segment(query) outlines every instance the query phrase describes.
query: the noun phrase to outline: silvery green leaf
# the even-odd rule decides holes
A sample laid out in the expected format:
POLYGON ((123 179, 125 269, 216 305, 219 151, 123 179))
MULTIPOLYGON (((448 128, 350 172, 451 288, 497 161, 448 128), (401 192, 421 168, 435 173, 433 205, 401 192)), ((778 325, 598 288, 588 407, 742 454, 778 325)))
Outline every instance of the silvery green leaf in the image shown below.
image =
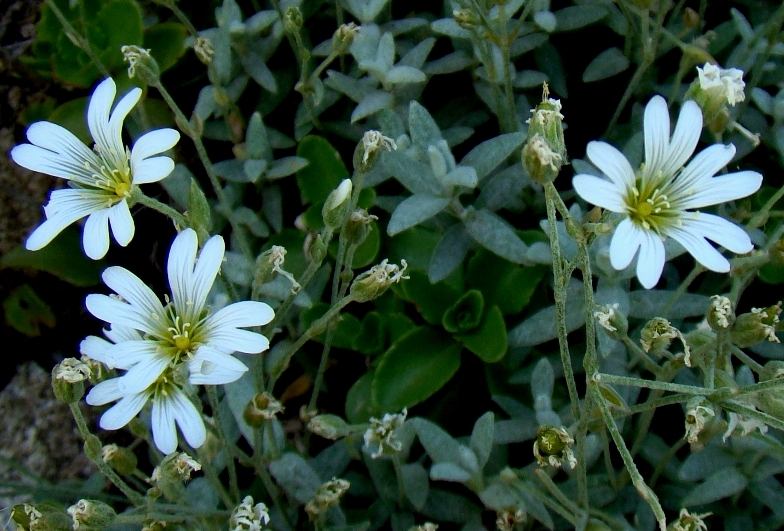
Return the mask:
POLYGON ((384 500, 394 503, 399 502, 399 496, 397 480, 392 462, 387 459, 372 459, 368 453, 363 450, 362 455, 364 463, 376 488, 377 494, 384 500))
POLYGON ((246 134, 246 141, 245 146, 249 156, 254 159, 261 159, 272 160, 272 149, 269 143, 266 129, 262 120, 261 116, 258 112, 254 112, 250 119, 246 134))
POLYGON ((596 5, 585 4, 583 5, 572 6, 561 9, 554 13, 557 21, 557 30, 560 32, 575 30, 597 22, 606 16, 608 12, 606 8, 596 5))
POLYGON ((389 32, 396 36, 428 26, 429 22, 423 18, 415 18, 407 18, 388 21, 381 25, 381 29, 385 32, 389 32))
POLYGON ((249 159, 244 162, 243 167, 244 171, 248 178, 250 182, 257 182, 259 178, 266 169, 267 167, 267 163, 265 160, 253 159, 249 159))
MULTIPOLYGON (((772 510, 777 519, 784 519, 784 496, 782 493, 782 485, 775 477, 767 477, 765 479, 751 482, 748 487, 748 492, 758 500, 772 510)), ((735 529, 753 529, 754 525, 750 520, 745 527, 738 527, 735 529)))
POLYGON ((424 516, 434 521, 441 521, 461 523, 465 523, 476 520, 481 518, 481 510, 470 500, 464 496, 452 492, 434 488, 430 490, 430 494, 425 505, 421 511, 424 516))
MULTIPOLYGON (((275 129, 265 126, 267 136, 271 148, 276 149, 288 149, 296 146, 296 142, 291 138, 275 129)), ((271 159, 271 153, 269 157, 263 157, 266 159, 271 159)))
POLYGON ((462 262, 469 250, 472 248, 474 241, 466 231, 462 223, 457 223, 448 228, 436 246, 431 257, 428 275, 431 283, 439 282, 449 276, 462 262))
POLYGON ((276 233, 280 233, 283 228, 282 205, 282 197, 279 185, 267 185, 262 192, 262 211, 265 217, 276 233))
POLYGON ((325 57, 329 55, 332 51, 332 39, 330 38, 318 44, 311 50, 311 54, 316 57, 325 57))
POLYGON ((195 178, 185 164, 177 163, 170 174, 160 182, 161 186, 165 189, 170 198, 183 210, 189 209, 189 200, 192 183, 195 178))
POLYGON ((662 314, 662 310, 675 292, 660 290, 642 290, 629 293, 629 317, 649 319, 655 316, 659 316, 669 319, 682 319, 688 317, 702 316, 706 314, 710 303, 709 296, 687 293, 682 294, 666 313, 662 314))
POLYGON ((463 220, 466 230, 478 243, 494 253, 515 263, 524 263, 527 247, 517 235, 510 225, 495 214, 486 210, 476 210, 471 207, 466 210, 463 220))
POLYGON ((531 375, 531 381, 530 383, 532 396, 536 399, 543 396, 551 399, 554 386, 554 374, 552 366, 547 358, 542 358, 536 365, 531 375))
POLYGON ((227 84, 226 89, 226 93, 229 98, 230 102, 236 102, 240 97, 246 88, 249 81, 249 76, 245 75, 237 75, 231 82, 227 84))
POLYGON ((363 24, 355 35, 351 44, 349 50, 357 62, 368 60, 376 60, 378 49, 381 34, 378 26, 374 24, 363 24))
POLYGON ((547 33, 552 33, 556 28, 557 24, 557 20, 555 16, 552 12, 546 10, 534 13, 533 19, 537 26, 547 33))
POLYGON ((382 162, 389 172, 402 184, 410 191, 415 194, 427 194, 436 195, 443 192, 436 180, 429 166, 417 160, 408 157, 403 153, 399 151, 384 152, 382 156, 382 162))
POLYGON ((394 101, 393 95, 389 93, 381 91, 375 91, 365 95, 352 112, 351 121, 353 123, 376 113, 382 109, 390 107, 394 101))
MULTIPOLYGON (((395 139, 405 134, 405 126, 399 115, 393 109, 383 109, 375 116, 379 123, 382 132, 389 137, 395 139)), ((380 166, 379 164, 374 167, 380 166)))
POLYGON ((252 264, 249 263, 241 253, 227 251, 225 254, 225 262, 221 269, 222 274, 224 274, 229 281, 240 286, 250 286, 252 282, 254 269, 252 264))
POLYGON ((395 46, 394 37, 391 33, 387 32, 382 35, 382 36, 379 42, 376 60, 379 64, 381 69, 386 72, 390 70, 394 64, 395 60, 395 46))
POLYGON ((343 441, 337 441, 323 450, 316 456, 309 460, 309 464, 324 483, 335 477, 341 477, 352 460, 352 457, 348 450, 348 445, 343 441))
POLYGON ((462 143, 472 136, 474 132, 473 128, 465 126, 456 126, 445 129, 442 133, 443 138, 449 146, 453 147, 462 143))
POLYGON ((419 152, 424 155, 427 151, 427 147, 432 144, 436 144, 442 137, 440 129, 426 109, 416 101, 411 101, 409 109, 409 128, 411 135, 412 142, 419 152))
POLYGON ((548 265, 552 265, 552 257, 551 248, 548 243, 540 242, 534 242, 528 249, 526 256, 529 261, 534 264, 548 265))
MULTIPOLYGON (((531 180, 527 176, 521 164, 514 164, 490 178, 483 185, 481 193, 474 204, 475 208, 484 208, 494 212, 504 208, 516 212, 522 211, 526 206, 522 198, 522 191, 531 184, 531 180)), ((530 246, 527 255, 532 251, 530 246)), ((549 257, 549 246, 547 252, 549 257)))
POLYGON ((470 480, 472 476, 471 473, 465 470, 455 463, 447 462, 433 464, 430 470, 430 479, 435 480, 449 481, 453 482, 464 483, 470 480))
MULTIPOLYGON (((508 337, 510 347, 532 346, 540 344, 558 337, 557 328, 556 309, 554 305, 538 311, 510 331, 508 337)), ((571 332, 583 326, 585 319, 585 313, 580 305, 567 304, 565 319, 567 332, 571 332)), ((567 288, 567 300, 574 300, 582 297, 582 283, 574 279, 567 288)), ((649 315, 657 315, 655 312, 649 315)))
POLYGON ((229 83, 231 79, 232 53, 229 34, 227 29, 222 29, 215 33, 212 43, 214 52, 211 70, 215 72, 216 79, 210 79, 215 84, 219 84, 223 86, 229 83))
MULTIPOLYGON (((561 247, 561 255, 568 260, 572 260, 577 254, 577 245, 569 234, 568 234, 562 221, 556 221, 556 229, 558 233, 559 242, 561 247)), ((545 219, 540 221, 540 227, 542 230, 549 238, 550 232, 549 222, 545 219)))
POLYGON ((233 182, 250 182, 250 180, 244 169, 243 163, 245 162, 238 159, 232 159, 220 162, 213 164, 213 168, 218 176, 233 182))
POLYGON ((548 81, 549 77, 544 73, 533 70, 523 70, 518 73, 514 81, 513 86, 516 88, 526 88, 541 87, 543 83, 548 81))
POLYGON ((425 221, 442 211, 449 203, 452 199, 426 194, 416 194, 407 198, 397 206, 390 219, 387 229, 387 233, 391 236, 425 221))
POLYGON ((512 490, 511 486, 501 481, 496 480, 491 483, 482 491, 478 493, 480 499, 488 509, 499 511, 503 511, 517 508, 522 509, 526 508, 516 491, 512 490))
POLYGON ((618 74, 628 69, 630 62, 620 49, 613 47, 602 52, 591 61, 584 71, 582 78, 583 82, 587 83, 602 80, 618 74))
MULTIPOLYGON (((537 498, 530 495, 525 491, 521 489, 519 492, 523 500, 528 513, 535 519, 551 530, 555 529, 555 525, 553 520, 544 504, 537 498)), ((538 488, 538 485, 534 485, 533 488, 538 488)))
POLYGON ((519 132, 515 133, 503 134, 480 144, 470 151, 459 163, 463 166, 472 166, 476 171, 478 179, 482 179, 488 175, 505 160, 518 150, 524 142, 526 137, 523 133, 519 132))
POLYGON ((459 26, 454 18, 445 18, 436 20, 431 23, 431 28, 435 33, 459 39, 465 39, 470 40, 472 36, 470 31, 459 26))
POLYGON ((185 489, 185 500, 188 505, 192 507, 204 510, 211 511, 216 509, 220 500, 212 485, 206 477, 197 477, 188 483, 185 489))
POLYGON ((301 503, 305 504, 315 497, 316 491, 321 484, 321 480, 316 473, 300 455, 292 452, 287 452, 279 459, 270 463, 269 468, 270 472, 275 479, 277 483, 287 494, 301 503))
POLYGON ((386 73, 385 82, 390 84, 394 84, 417 83, 426 81, 426 76, 422 71, 416 68, 407 66, 394 66, 386 73))
POLYGON ((418 44, 404 55, 397 64, 399 66, 407 66, 421 70, 426 60, 436 41, 434 37, 429 37, 418 44))
POLYGON ((362 188, 371 188, 389 179, 392 175, 383 164, 376 164, 365 176, 362 182, 362 188))
MULTIPOLYGON (((491 398, 501 409, 511 417, 516 418, 528 419, 533 418, 534 412, 529 408, 513 398, 502 395, 493 395, 491 398)), ((530 381, 529 377, 526 383, 530 381)))
POLYGON ((404 199, 404 197, 400 196, 376 196, 374 200, 374 205, 391 214, 404 199))
POLYGON ((513 59, 538 47, 549 39, 548 34, 540 32, 534 32, 536 33, 531 33, 515 40, 510 47, 510 57, 513 59))
POLYGON ((224 1, 221 7, 216 8, 215 13, 215 17, 218 24, 222 26, 229 25, 233 22, 242 22, 242 13, 238 4, 233 0, 224 0, 224 1))
POLYGON ((744 41, 748 43, 754 39, 754 31, 751 25, 741 12, 735 8, 731 8, 730 12, 733 22, 738 33, 744 41))
POLYGON ((274 22, 278 20, 278 13, 274 10, 263 10, 253 15, 245 21, 245 31, 249 38, 257 38, 266 30, 271 27, 274 22))
POLYGON ((246 226, 255 237, 265 238, 269 236, 269 230, 266 224, 258 216, 253 210, 245 206, 241 206, 233 211, 233 215, 234 219, 238 224, 246 226))
POLYGON ((363 26, 367 24, 372 23, 385 7, 389 0, 348 0, 346 7, 356 18, 360 20, 363 26))
POLYGON ((609 28, 617 34, 621 36, 627 36, 629 29, 629 23, 627 19, 614 3, 604 3, 603 5, 608 11, 608 15, 604 18, 603 23, 609 28))
POLYGON ((686 495, 682 501, 682 506, 687 507, 706 504, 715 501, 729 497, 745 489, 748 484, 748 478, 734 467, 729 467, 718 471, 712 475, 686 495))
POLYGON ((425 503, 429 492, 429 480, 427 470, 419 463, 410 463, 402 466, 401 471, 404 489, 406 497, 417 510, 421 510, 425 503))
POLYGON ((535 416, 532 414, 530 418, 522 419, 501 420, 496 422, 494 428, 494 440, 496 444, 503 445, 522 442, 534 439, 536 437, 538 426, 535 416))
POLYGON ((327 79, 323 82, 326 86, 344 94, 356 102, 360 102, 372 88, 368 86, 368 84, 347 75, 331 70, 327 70, 327 79))
POLYGON ((492 450, 493 443, 494 423, 494 414, 490 411, 480 417, 474 425, 471 436, 469 446, 476 458, 478 463, 478 469, 481 470, 486 464, 492 450))
POLYGON ((421 443, 434 463, 459 463, 461 460, 460 444, 441 428, 435 424, 425 419, 419 417, 411 420, 414 424, 417 435, 421 443))
POLYGON ((385 82, 387 72, 389 69, 383 62, 376 59, 362 60, 358 63, 358 67, 363 71, 369 73, 376 82, 385 82))
POLYGON ((196 114, 203 122, 211 117, 217 105, 215 99, 215 88, 211 85, 207 85, 200 90, 193 113, 196 114))
POLYGON ((242 375, 239 379, 223 386, 227 402, 238 427, 240 431, 250 445, 254 447, 254 430, 245 422, 243 414, 246 407, 256 394, 252 371, 248 371, 242 375))
POLYGON ((289 156, 274 161, 270 166, 265 175, 266 179, 273 180, 292 175, 309 164, 308 160, 302 157, 293 156, 289 156))
POLYGON ((681 481, 688 482, 694 482, 701 481, 719 470, 736 465, 737 461, 729 447, 723 447, 715 445, 709 445, 703 450, 699 452, 690 453, 683 462, 678 473, 678 477, 681 481))
POLYGON ((477 172, 473 167, 460 165, 455 168, 443 177, 442 182, 445 186, 461 186, 470 188, 474 188, 477 186, 478 182, 477 172))
POLYGON ((463 51, 456 51, 440 58, 429 62, 424 66, 423 70, 426 75, 433 75, 454 73, 465 69, 477 64, 477 60, 472 56, 463 51))
POLYGON ((491 85, 485 81, 478 77, 476 77, 474 84, 475 91, 484 104, 490 109, 493 114, 498 115, 497 102, 495 98, 495 94, 491 85))
POLYGON ((525 2, 525 0, 510 0, 504 4, 504 12, 505 18, 501 19, 501 11, 499 5, 494 5, 489 11, 488 17, 492 20, 496 20, 499 21, 504 20, 508 21, 522 6, 525 2))

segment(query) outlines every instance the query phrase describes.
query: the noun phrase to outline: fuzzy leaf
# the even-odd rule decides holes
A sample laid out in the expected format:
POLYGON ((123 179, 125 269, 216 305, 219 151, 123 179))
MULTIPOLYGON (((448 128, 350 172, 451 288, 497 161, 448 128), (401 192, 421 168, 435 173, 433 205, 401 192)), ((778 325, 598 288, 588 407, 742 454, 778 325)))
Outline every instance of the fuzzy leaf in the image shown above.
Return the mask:
POLYGON ((606 16, 608 12, 604 7, 596 5, 578 5, 564 8, 559 10, 554 13, 557 21, 557 31, 562 32, 575 30, 592 24, 600 20, 606 16))
POLYGON ((735 494, 745 489, 748 484, 748 478, 734 467, 729 467, 718 471, 709 477, 685 496, 682 502, 682 506, 687 507, 698 505, 702 505, 726 498, 735 494))
POLYGON ((393 212, 387 227, 387 233, 392 236, 429 219, 443 210, 450 202, 449 198, 438 197, 427 194, 415 194, 405 199, 393 212))
POLYGON ((469 207, 464 218, 464 225, 469 234, 481 245, 502 257, 516 263, 524 263, 527 247, 519 238, 514 231, 508 224, 495 214, 486 210, 476 210, 469 207))
POLYGON ((449 228, 438 243, 432 255, 428 272, 428 276, 431 283, 439 282, 449 276, 462 262, 466 255, 473 245, 474 241, 466 231, 462 223, 456 223, 449 228))

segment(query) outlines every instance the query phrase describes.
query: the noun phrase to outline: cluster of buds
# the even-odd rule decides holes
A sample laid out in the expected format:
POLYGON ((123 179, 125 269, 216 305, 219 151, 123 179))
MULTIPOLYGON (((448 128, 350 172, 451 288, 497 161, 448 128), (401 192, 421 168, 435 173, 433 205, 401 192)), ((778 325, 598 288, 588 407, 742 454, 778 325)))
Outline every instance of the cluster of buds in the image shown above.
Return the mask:
POLYGON ((779 322, 779 318, 781 311, 781 301, 775 305, 765 308, 752 308, 751 312, 738 316, 732 329, 731 336, 732 342, 737 346, 741 348, 750 347, 766 339, 771 342, 780 342, 779 338, 775 335, 779 322))
POLYGON ((74 531, 100 531, 109 526, 116 516, 115 511, 108 505, 102 502, 94 500, 86 500, 82 499, 67 509, 67 513, 72 517, 74 531))
POLYGON ((155 60, 150 54, 150 50, 133 45, 121 46, 124 61, 129 63, 128 74, 129 78, 137 77, 146 84, 154 86, 159 82, 160 72, 159 66, 155 60))
POLYGON ((678 519, 671 523, 668 527, 668 531, 707 531, 708 529, 703 519, 711 515, 713 513, 697 514, 691 514, 688 510, 681 508, 678 519))
POLYGON ((708 324, 715 330, 721 330, 729 328, 734 321, 735 316, 734 315, 730 299, 724 296, 716 295, 711 296, 711 303, 708 311, 707 318, 708 324))
POLYGON ((524 510, 520 509, 514 509, 514 508, 497 512, 496 524, 496 528, 499 531, 512 531, 517 525, 525 522, 526 518, 526 514, 524 510))
POLYGON ((617 340, 623 339, 628 334, 628 322, 625 316, 619 310, 619 302, 598 308, 600 309, 594 312, 594 317, 610 338, 617 340))
POLYGON ((394 264, 388 264, 388 260, 384 259, 380 264, 373 266, 370 270, 363 273, 358 276, 351 285, 350 290, 350 294, 356 302, 366 302, 374 299, 383 294, 391 285, 409 277, 404 275, 407 265, 406 260, 401 260, 401 268, 394 264))
POLYGON ((287 278, 292 284, 292 292, 296 293, 302 288, 292 274, 282 268, 285 261, 286 249, 281 246, 273 245, 270 249, 260 254, 256 261, 256 269, 254 274, 253 289, 256 290, 262 285, 271 281, 276 273, 287 278))
POLYGON ((306 505, 305 510, 311 520, 316 520, 330 508, 338 505, 340 499, 350 486, 349 482, 342 479, 333 478, 332 480, 319 486, 314 497, 306 505))
POLYGON ((369 130, 363 136, 355 151, 353 161, 355 169, 365 174, 372 169, 376 163, 381 152, 384 151, 392 151, 397 150, 397 146, 394 140, 385 136, 381 132, 374 130, 369 130))
POLYGON ((374 418, 370 418, 370 426, 364 434, 364 448, 371 453, 371 458, 376 459, 383 455, 391 456, 400 451, 402 447, 402 443, 396 439, 396 431, 403 426, 407 415, 407 409, 404 408, 400 414, 385 414, 381 420, 374 418))
POLYGON ((684 362, 687 367, 691 367, 690 350, 683 335, 679 330, 672 326, 668 320, 660 317, 656 317, 648 322, 642 329, 641 334, 640 342, 644 351, 656 354, 663 354, 669 347, 672 340, 677 338, 681 340, 684 350, 684 362))
POLYGON ((250 496, 246 496, 240 504, 232 512, 229 522, 230 531, 261 531, 262 528, 269 523, 270 519, 267 506, 263 503, 254 504, 254 499, 250 496))
POLYGON ((685 425, 685 439, 691 444, 697 443, 699 439, 699 435, 704 429, 706 424, 715 414, 707 400, 702 396, 695 396, 687 402, 686 406, 685 425))
POLYGON ((84 394, 84 381, 88 379, 93 373, 87 364, 74 358, 67 358, 53 368, 52 373, 52 385, 55 396, 61 401, 68 404, 74 403, 80 400, 84 394))
POLYGON ((255 395, 247 405, 243 413, 243 417, 249 426, 256 428, 261 427, 265 421, 274 420, 278 415, 285 410, 281 403, 268 393, 264 392, 255 395))
POLYGON ((563 118, 560 100, 549 98, 549 90, 545 82, 543 89, 542 102, 531 111, 532 115, 526 122, 529 126, 528 133, 528 141, 522 151, 522 164, 528 174, 535 182, 542 183, 553 181, 559 173, 562 166, 567 163, 567 157, 563 129, 563 118))
POLYGON ((572 448, 575 442, 564 427, 545 426, 539 426, 533 448, 533 453, 539 466, 543 467, 550 466, 556 468, 560 468, 564 463, 568 463, 571 469, 575 468, 577 464, 572 448))
POLYGON ((471 31, 476 29, 482 25, 481 17, 477 13, 470 9, 462 9, 460 10, 453 10, 453 16, 457 24, 462 28, 471 31))

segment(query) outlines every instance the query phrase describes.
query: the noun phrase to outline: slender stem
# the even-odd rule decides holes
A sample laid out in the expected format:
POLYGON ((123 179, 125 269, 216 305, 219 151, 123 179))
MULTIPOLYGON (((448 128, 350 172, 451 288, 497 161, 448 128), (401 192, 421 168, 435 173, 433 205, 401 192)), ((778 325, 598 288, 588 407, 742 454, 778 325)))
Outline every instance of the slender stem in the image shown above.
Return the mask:
POLYGON ((617 418, 623 416, 636 414, 651 410, 654 410, 667 405, 686 402, 694 395, 682 393, 677 393, 653 400, 648 400, 642 404, 638 404, 629 408, 629 410, 622 415, 613 415, 617 418))
POLYGON ((698 275, 705 271, 705 268, 699 264, 696 264, 692 270, 673 293, 667 301, 659 313, 661 316, 665 317, 670 308, 678 301, 698 275))
POLYGON ((392 457, 392 461, 395 473, 397 479, 398 493, 398 503, 400 507, 403 507, 405 500, 405 486, 400 459, 396 452, 392 457))
POLYGON ((235 504, 239 501, 240 497, 235 463, 233 453, 231 449, 234 443, 229 440, 219 411, 219 403, 216 386, 208 385, 206 387, 209 402, 212 409, 216 427, 220 438, 226 459, 229 474, 230 488, 231 495, 235 504))
POLYGON ((215 468, 200 448, 197 453, 204 473, 226 508, 230 509, 234 507, 236 504, 227 491, 217 473, 215 468))
POLYGON ((70 23, 53 0, 45 0, 46 3, 65 30, 67 35, 73 40, 77 46, 85 52, 98 69, 104 78, 108 78, 112 76, 101 61, 90 45, 87 39, 81 36, 70 23))
POLYGON ((627 348, 632 351, 632 352, 637 359, 643 362, 647 370, 657 376, 661 373, 661 367, 638 345, 630 338, 627 336, 623 336, 622 341, 627 348))
POLYGON ((552 480, 549 475, 540 469, 535 469, 535 475, 555 499, 560 503, 576 517, 580 517, 583 512, 579 507, 562 492, 552 480))
POLYGON ((578 518, 561 505, 548 496, 546 496, 540 489, 529 487, 524 481, 519 481, 511 484, 512 487, 536 499, 558 514, 568 522, 574 526, 577 522, 578 518))
POLYGON ((648 380, 602 373, 596 373, 593 377, 594 382, 612 383, 627 386, 661 390, 687 394, 707 396, 711 395, 714 391, 710 389, 692 386, 659 381, 648 380))
POLYGON ((172 11, 176 17, 188 30, 190 34, 194 37, 198 37, 198 31, 186 15, 182 12, 174 1, 170 0, 153 0, 154 2, 164 6, 172 11))
POLYGON ((651 64, 647 60, 643 60, 637 67, 617 107, 603 136, 608 136, 616 124, 623 110, 634 92, 635 89, 640 80, 651 64))
POLYGON ((245 233, 235 219, 230 203, 219 181, 218 177, 210 160, 200 136, 192 130, 187 119, 171 96, 159 81, 154 85, 175 115, 176 121, 184 131, 193 141, 200 159, 209 178, 218 199, 221 205, 222 213, 228 221, 245 257, 250 263, 254 263, 254 256, 245 233))
MULTIPOLYGON (((92 460, 100 470, 131 502, 134 506, 141 506, 144 502, 144 497, 139 493, 134 490, 104 461, 100 457, 92 460)), ((83 415, 79 407, 77 402, 68 404, 76 423, 81 436, 86 441, 95 436, 90 432, 83 415)))
POLYGON ((687 440, 683 438, 670 448, 666 454, 660 459, 650 479, 650 488, 654 487, 658 479, 672 459, 683 446, 687 444, 687 440))
POLYGON ((746 365, 757 374, 760 374, 764 369, 762 365, 758 363, 750 357, 738 347, 730 343, 729 346, 731 352, 742 362, 746 365))
POLYGON ((135 201, 160 213, 170 218, 174 222, 177 227, 182 228, 189 226, 188 221, 183 214, 179 213, 178 211, 154 198, 144 195, 139 188, 135 188, 132 197, 135 201))

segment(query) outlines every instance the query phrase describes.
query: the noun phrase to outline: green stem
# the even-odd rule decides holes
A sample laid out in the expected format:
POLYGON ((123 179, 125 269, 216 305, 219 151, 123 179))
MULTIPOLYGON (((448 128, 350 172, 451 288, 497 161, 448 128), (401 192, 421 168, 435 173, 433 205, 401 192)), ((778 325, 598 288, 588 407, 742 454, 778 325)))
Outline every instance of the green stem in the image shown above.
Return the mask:
POLYGON ((698 275, 705 271, 705 268, 699 264, 696 264, 692 270, 673 293, 662 308, 659 313, 660 316, 665 317, 670 308, 678 301, 698 275))
POLYGON ((208 400, 212 409, 216 427, 223 447, 229 473, 230 491, 235 505, 239 502, 240 498, 236 468, 233 453, 231 449, 234 444, 228 437, 219 410, 219 401, 216 387, 211 385, 205 386, 207 392, 208 400))
POLYGON ((623 336, 622 341, 627 348, 632 351, 633 355, 644 364, 647 370, 657 376, 661 373, 661 367, 638 345, 630 338, 627 336, 623 336))
POLYGON ((175 2, 170 0, 153 0, 154 2, 166 7, 172 11, 176 17, 188 30, 192 37, 198 37, 198 31, 192 23, 188 18, 179 8, 175 2))
POLYGON ((133 190, 132 199, 136 202, 154 210, 168 217, 174 222, 177 227, 182 228, 189 226, 188 221, 185 216, 173 208, 151 197, 147 196, 138 187, 133 190))
POLYGON ((764 370, 763 366, 755 361, 739 348, 733 344, 730 343, 729 346, 731 352, 743 363, 756 373, 759 374, 764 370))
POLYGON ((399 457, 396 452, 392 457, 392 461, 395 472, 397 480, 398 492, 398 505, 402 508, 405 502, 405 485, 402 470, 402 468, 399 457))
POLYGON ((104 78, 112 77, 108 70, 103 64, 100 59, 91 47, 87 39, 81 36, 70 23, 53 0, 45 0, 46 3, 65 30, 67 35, 74 41, 76 45, 85 52, 98 69, 104 78))
POLYGON ((593 377, 594 382, 612 383, 620 385, 660 390, 686 394, 708 396, 715 391, 705 388, 666 382, 649 380, 601 373, 596 373, 593 377))
POLYGON ((541 469, 535 469, 535 475, 555 499, 560 503, 575 516, 576 519, 582 516, 583 511, 571 500, 562 492, 552 480, 548 474, 541 469))
POLYGON ((558 514, 568 522, 574 526, 577 522, 578 518, 562 505, 543 493, 540 489, 529 487, 524 481, 519 481, 511 484, 512 487, 526 495, 530 496, 536 499, 540 502, 545 505, 558 514))

